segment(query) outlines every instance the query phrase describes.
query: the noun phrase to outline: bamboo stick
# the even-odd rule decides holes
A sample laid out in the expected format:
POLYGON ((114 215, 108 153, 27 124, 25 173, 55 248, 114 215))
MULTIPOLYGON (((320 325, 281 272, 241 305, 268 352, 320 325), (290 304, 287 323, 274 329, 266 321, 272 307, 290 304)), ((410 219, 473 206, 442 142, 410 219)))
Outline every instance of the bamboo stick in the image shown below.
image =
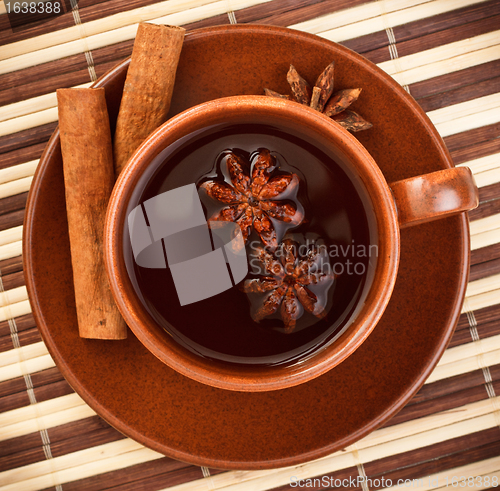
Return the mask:
MULTIPOLYGON (((496 274, 477 280, 469 282, 467 288, 466 293, 466 297, 471 297, 479 294, 486 293, 493 290, 500 289, 500 274, 496 274)), ((500 297, 498 302, 500 303, 500 297)))
MULTIPOLYGON (((137 29, 137 23, 146 21, 157 24, 181 25, 195 22, 226 13, 228 7, 227 0, 207 0, 206 4, 186 10, 180 10, 174 13, 157 17, 147 15, 146 7, 109 16, 104 21, 117 21, 120 26, 105 28, 103 24, 99 25, 98 33, 90 36, 92 22, 100 22, 95 20, 84 24, 88 34, 84 40, 76 38, 67 42, 55 43, 45 48, 37 48, 37 51, 33 51, 33 46, 38 46, 38 38, 30 38, 31 48, 22 54, 15 55, 11 45, 3 48, 2 52, 6 58, 0 61, 0 74, 8 73, 39 64, 61 59, 68 56, 83 53, 88 50, 95 50, 107 46, 134 39, 137 29)), ((272 0, 230 0, 233 11, 267 2, 272 0)), ((173 1, 167 0, 161 4, 169 8, 173 1)), ((73 35, 79 32, 78 26, 73 35)), ((153 7, 160 4, 152 4, 153 7)))
MULTIPOLYGON (((73 393, 67 395, 25 406, 24 407, 1 413, 0 414, 0 428, 8 427, 14 424, 25 422, 26 423, 31 420, 35 420, 50 415, 56 411, 61 411, 86 404, 77 393, 73 393)), ((0 438, 4 438, 1 434, 0 438)))
POLYGON ((494 413, 500 408, 500 396, 492 399, 487 399, 465 405, 460 407, 447 410, 428 416, 396 425, 382 428, 368 435, 355 445, 358 449, 362 449, 375 446, 405 437, 422 433, 432 430, 439 430, 446 426, 456 423, 472 420, 476 418, 494 413))
POLYGON ((23 267, 22 258, 23 257, 17 256, 12 258, 0 261, 0 271, 4 274, 8 274, 22 272, 23 267))
POLYGON ((462 313, 469 311, 473 311, 478 310, 495 305, 500 304, 500 288, 495 290, 489 291, 466 299, 466 303, 462 309, 462 313))
MULTIPOLYGON (((167 1, 116 14, 98 20, 85 23, 87 47, 79 40, 80 36, 78 26, 65 29, 8 45, 4 47, 0 56, 0 73, 5 73, 79 53, 83 53, 86 48, 91 50, 135 38, 136 23, 144 21, 182 25, 225 13, 228 5, 223 1, 210 1, 200 6, 199 2, 187 2, 198 6, 186 9, 186 1, 167 1), (103 34, 107 35, 100 38, 95 37, 103 34), (33 52, 35 45, 37 52, 33 52)), ((367 10, 370 4, 335 13, 324 18, 326 29, 334 21, 346 26, 346 32, 352 37, 353 23, 361 15, 374 15, 367 10)), ((434 2, 428 2, 433 5, 431 10, 424 4, 420 14, 408 8, 402 10, 408 19, 415 20, 457 8, 457 1, 438 0, 434 2)), ((252 1, 232 0, 231 7, 233 11, 264 3, 270 0, 256 0, 252 1)), ((306 22, 289 27, 314 33, 316 29, 309 28, 306 22)), ((366 34, 380 30, 377 24, 366 34)), ((461 0, 462 6, 471 5, 471 1, 461 0)), ((408 5, 417 5, 424 0, 409 2, 408 5)), ((400 8, 400 2, 393 0, 396 9, 400 8)), ((406 23, 405 17, 401 17, 401 23, 406 23)), ((390 13, 382 17, 389 19, 390 13)), ((381 7, 375 7, 378 13, 381 7)), ((392 28, 397 24, 392 23, 392 28)), ((339 41, 343 39, 331 39, 339 41)))
MULTIPOLYGON (((0 367, 4 367, 38 357, 48 354, 48 350, 43 342, 40 342, 14 349, 4 352, 0 353, 0 367)), ((0 418, 1 421, 1 415, 0 418)))
POLYGON ((1 231, 0 232, 0 245, 5 245, 22 239, 23 225, 15 227, 1 231))
MULTIPOLYGON (((415 67, 411 69, 389 73, 396 81, 402 85, 409 85, 426 80, 472 67, 490 62, 500 58, 500 44, 492 44, 484 48, 473 51, 463 51, 467 48, 458 45, 456 49, 462 49, 463 54, 453 56, 453 53, 449 53, 449 57, 437 62, 415 67)), ((384 63, 379 64, 380 68, 384 69, 384 63)), ((494 43, 494 39, 490 41, 494 43)))
POLYGON ((500 167, 477 174, 473 177, 475 177, 476 183, 480 188, 495 184, 500 182, 500 167))
POLYGON ((447 349, 439 361, 438 365, 439 367, 462 360, 465 360, 480 354, 485 354, 492 351, 496 351, 500 350, 500 335, 497 335, 482 339, 447 349))
POLYGON ((10 120, 0 122, 0 136, 3 136, 15 133, 46 124, 57 121, 57 107, 47 109, 39 112, 23 116, 10 120))
POLYGON ((14 288, 6 291, 0 292, 0 307, 2 307, 20 302, 24 300, 28 300, 28 296, 26 286, 22 286, 20 287, 14 288))
MULTIPOLYGON (((27 99, 0 107, 0 122, 2 122, 15 119, 23 116, 30 115, 49 109, 57 107, 57 99, 56 92, 52 92, 43 95, 27 99)), ((90 82, 71 87, 74 88, 86 88, 90 87, 92 83, 90 82)))
MULTIPOLYGON (((340 42, 368 35, 375 32, 383 31, 389 28, 397 27, 413 21, 420 20, 454 10, 455 9, 469 6, 483 0, 472 0, 472 3, 465 0, 435 0, 426 2, 412 2, 413 4, 408 3, 406 8, 399 10, 390 12, 385 9, 385 5, 388 4, 392 6, 392 2, 385 2, 380 5, 379 14, 371 18, 367 18, 361 21, 354 19, 351 25, 348 25, 331 29, 327 26, 325 31, 316 33, 320 36, 335 42, 340 42)), ((362 10, 363 5, 357 8, 362 10)))
MULTIPOLYGON (((206 4, 214 3, 214 0, 164 0, 164 1, 121 12, 91 21, 85 22, 85 32, 87 38, 119 29, 128 26, 136 25, 131 32, 133 33, 130 38, 117 37, 118 42, 133 39, 139 22, 147 21, 177 12, 188 11, 206 4)), ((81 36, 78 25, 64 29, 5 45, 0 54, 0 61, 51 47, 61 46, 70 42, 79 40, 81 36)))
MULTIPOLYGON (((56 93, 52 92, 47 94, 13 103, 4 106, 0 108, 0 122, 5 121, 51 108, 56 107, 57 103, 56 93)), ((84 85, 90 85, 89 83, 84 85)))
POLYGON ((481 269, 475 267, 476 272, 472 271, 471 276, 474 276, 478 270, 480 271, 486 268, 495 268, 495 262, 494 260, 498 258, 498 250, 500 249, 498 245, 494 244, 493 246, 480 249, 472 251, 471 258, 473 265, 481 265, 481 269))
POLYGON ((453 377, 487 367, 497 365, 500 358, 500 350, 490 351, 490 352, 473 355, 466 359, 459 360, 459 361, 443 365, 438 365, 431 374, 426 381, 426 383, 432 383, 441 380, 453 377))
MULTIPOLYGON (((500 228, 500 214, 496 214, 488 217, 483 218, 470 222, 470 231, 471 235, 477 235, 488 231, 493 230, 500 228)), ((500 234, 498 237, 500 243, 500 234)))
MULTIPOLYGON (((114 44, 114 43, 133 38, 135 34, 135 30, 133 28, 130 32, 129 31, 125 37, 126 38, 119 37, 115 39, 109 39, 109 43, 105 44, 99 43, 96 45, 92 45, 92 42, 87 39, 90 43, 88 47, 88 49, 96 49, 105 45, 110 44, 114 44)), ((42 62, 40 58, 44 61, 49 61, 52 59, 58 59, 56 58, 51 58, 51 55, 47 58, 44 57, 43 53, 40 53, 40 51, 37 51, 37 57, 33 57, 33 61, 32 65, 42 62)), ((16 62, 11 64, 12 65, 11 69, 6 70, 10 71, 31 66, 28 62, 27 66, 23 61, 24 60, 16 60, 16 62)), ((72 51, 70 48, 68 52, 64 52, 65 57, 71 55, 69 54, 74 54, 77 52, 84 52, 80 50, 74 51, 74 46, 72 51)), ((9 58, 7 59, 11 59, 11 57, 16 57, 16 55, 12 54, 9 52, 8 54, 9 58)), ((55 46, 55 45, 52 47, 57 48, 63 50, 63 46, 55 46)), ((88 25, 93 23, 91 22, 87 23, 86 24, 86 29, 88 33, 88 25)), ((0 62, 0 74, 2 71, 2 62, 0 62)), ((170 18, 166 21, 173 23, 175 23, 170 21, 174 20, 170 18)), ((152 19, 155 21, 159 22, 160 20, 161 19, 152 19)), ((186 22, 191 22, 194 20, 186 20, 186 22)), ((37 37, 37 42, 36 46, 38 47, 39 46, 37 37)), ((239 8, 243 8, 245 6, 240 6, 238 5, 239 8)), ((161 20, 164 21, 167 19, 163 18, 161 20)), ((31 38, 30 42, 33 43, 33 41, 31 38)), ((108 33, 104 31, 104 35, 108 33)), ((233 8, 234 11, 237 8, 233 8)), ((147 20, 145 19, 140 19, 143 20, 147 20)), ((98 21, 94 21, 92 22, 96 22, 98 21)), ((116 30, 115 28, 113 32, 116 30)), ((467 3, 470 4, 470 2, 467 3)), ((33 46, 33 44, 30 45, 33 46)), ((143 9, 142 7, 141 10, 143 9)), ((109 16, 112 17, 114 16, 109 16)), ((198 20, 200 19, 195 19, 198 20)), ((39 40, 42 41, 44 40, 39 40)), ((22 56, 24 55, 19 55, 22 56)))
MULTIPOLYGON (((35 320, 32 314, 27 314, 16 319, 16 326, 19 332, 20 331, 28 330, 36 327, 35 320)), ((0 323, 0 327, 1 326, 5 328, 9 327, 10 332, 9 322, 4 322, 0 323)), ((12 276, 23 275, 22 271, 12 274, 12 276)))
MULTIPOLYGON (((45 475, 3 487, 1 491, 33 491, 63 483, 69 482, 124 468, 159 459, 165 456, 146 448, 139 448, 139 449, 126 452, 113 456, 89 462, 86 464, 57 471, 49 475, 45 475)), ((113 442, 116 446, 117 442, 113 442)), ((112 446, 113 444, 106 444, 112 446)))
POLYGON ((22 255, 22 241, 19 241, 0 246, 0 261, 16 257, 22 255))
MULTIPOLYGON (((71 41, 41 49, 10 57, 0 61, 0 74, 4 74, 31 67, 41 63, 46 63, 74 55, 83 53, 87 50, 92 50, 133 39, 137 29, 137 25, 126 26, 112 31, 107 31, 85 38, 85 42, 79 39, 71 41)), ((36 42, 37 38, 30 39, 31 43, 36 42)))
POLYGON ((427 112, 427 116, 430 118, 434 125, 437 125, 480 113, 495 108, 500 108, 500 93, 496 93, 481 97, 480 97, 467 101, 451 105, 435 110, 427 112))
POLYGON ((378 64, 378 66, 388 73, 393 76, 398 73, 407 72, 414 69, 456 58, 458 53, 462 54, 477 52, 483 49, 496 46, 498 47, 499 41, 500 30, 496 30, 439 46, 404 56, 378 64))
POLYGON ((61 410, 56 408, 52 412, 40 417, 23 421, 19 421, 10 425, 3 427, 0 433, 0 442, 21 437, 59 426, 83 420, 97 415, 87 404, 82 404, 61 410))
POLYGON ((0 170, 0 185, 6 183, 20 179, 33 176, 40 160, 38 159, 1 169, 0 170))
POLYGON ((475 250, 495 244, 499 242, 498 238, 500 233, 500 227, 499 229, 495 229, 475 235, 471 237, 471 250, 475 250))
MULTIPOLYGON (((391 0, 385 1, 383 5, 379 3, 372 2, 317 17, 313 19, 291 25, 291 28, 314 34, 324 34, 346 26, 350 27, 357 23, 365 22, 382 16, 390 20, 391 13, 396 12, 400 13, 425 3, 425 0, 407 0, 403 1, 391 0)), ((368 30, 364 31, 366 35, 379 30, 376 26, 374 31, 368 30)), ((409 17, 413 20, 418 20, 414 17, 409 17)))
POLYGON ((47 143, 42 141, 41 143, 35 143, 27 142, 28 146, 27 147, 11 148, 2 160, 1 167, 2 165, 1 171, 7 171, 8 168, 15 167, 22 164, 28 164, 35 161, 37 162, 42 154, 46 144, 47 143))
POLYGON ((97 414, 86 404, 79 405, 63 409, 56 408, 51 412, 37 418, 27 419, 26 421, 20 420, 9 425, 3 426, 0 435, 0 442, 22 437, 60 426, 94 417, 97 414))
MULTIPOLYGON (((469 225, 477 221, 488 217, 500 211, 500 202, 497 203, 495 199, 491 200, 483 199, 478 208, 469 212, 468 213, 469 225)), ((475 276, 473 274, 470 279, 472 280, 475 276)), ((486 189, 486 193, 490 190, 486 189)))
POLYGON ((500 167, 500 153, 496 153, 466 162, 457 165, 457 167, 466 166, 470 168, 475 175, 490 170, 500 167))
POLYGON ((31 306, 29 300, 25 300, 2 307, 0 307, 0 322, 3 321, 31 313, 31 306))
MULTIPOLYGON (((361 462, 365 463, 375 461, 392 455, 396 455, 414 450, 416 448, 423 448, 456 438, 488 429, 496 427, 498 423, 497 418, 494 412, 489 411, 479 416, 468 419, 462 418, 458 420, 440 427, 434 427, 421 431, 414 428, 411 434, 406 436, 397 432, 392 435, 394 437, 378 445, 371 445, 358 451, 361 462)), ((455 409, 456 412, 460 412, 465 406, 455 409)), ((412 425, 420 420, 414 420, 409 422, 412 425)), ((364 448, 364 440, 361 440, 361 444, 364 448)), ((358 447, 360 442, 355 445, 358 447)), ((487 403, 492 400, 486 400, 487 403)))
POLYGON ((33 176, 29 176, 2 184, 0 184, 0 199, 19 194, 29 191, 33 178, 33 176))
POLYGON ((464 132, 469 130, 486 126, 500 122, 500 108, 496 107, 489 110, 458 118, 454 120, 443 123, 437 124, 436 127, 442 137, 444 138, 448 136, 464 132))
MULTIPOLYGON (((19 475, 19 471, 15 469, 10 470, 0 473, 0 482, 3 484, 2 491, 6 491, 10 489, 15 489, 16 491, 41 489, 45 487, 46 478, 57 473, 61 473, 66 470, 70 470, 73 472, 65 474, 73 481, 78 475, 78 469, 81 467, 87 468, 86 464, 91 464, 95 465, 97 461, 104 461, 113 458, 126 456, 128 453, 140 450, 146 450, 142 445, 130 439, 124 437, 124 439, 58 457, 52 459, 34 463, 23 467, 22 475, 19 475), (39 478, 36 482, 33 478, 39 478), (17 485, 18 487, 10 486, 8 485, 17 485)), ((151 460, 155 458, 162 458, 163 455, 148 449, 148 455, 151 460)), ((101 466, 101 470, 107 467, 101 466)))
POLYGON ((16 118, 0 122, 0 136, 11 135, 12 133, 16 133, 33 128, 57 121, 57 107, 48 109, 16 118))
POLYGON ((50 368, 55 367, 55 363, 49 354, 27 360, 22 363, 18 363, 0 368, 0 382, 31 374, 50 368))
MULTIPOLYGON (((8 291, 25 285, 25 278, 23 272, 19 270, 19 272, 8 273, 3 276, 2 282, 4 291, 8 291)), ((33 327, 35 327, 34 325, 33 323, 33 327)), ((1 286, 0 289, 1 291, 1 286)))

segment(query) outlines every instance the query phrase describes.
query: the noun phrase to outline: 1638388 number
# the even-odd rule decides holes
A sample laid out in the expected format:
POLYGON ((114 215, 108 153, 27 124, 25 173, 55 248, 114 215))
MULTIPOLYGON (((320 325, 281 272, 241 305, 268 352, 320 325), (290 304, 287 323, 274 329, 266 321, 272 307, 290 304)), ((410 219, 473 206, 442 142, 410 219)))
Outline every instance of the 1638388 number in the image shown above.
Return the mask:
POLYGON ((446 487, 460 487, 464 488, 466 487, 471 488, 475 487, 486 488, 494 488, 499 486, 499 476, 492 476, 486 475, 484 476, 459 476, 445 477, 446 487))
POLYGON ((7 15, 12 13, 17 14, 23 13, 26 14, 57 14, 62 13, 62 8, 60 2, 52 2, 48 1, 46 2, 6 2, 5 7, 7 11, 7 15))
POLYGON ((11 29, 15 32, 29 28, 36 22, 38 27, 42 22, 49 21, 61 15, 68 14, 77 8, 78 0, 38 0, 36 1, 4 0, 4 10, 7 16, 11 29))

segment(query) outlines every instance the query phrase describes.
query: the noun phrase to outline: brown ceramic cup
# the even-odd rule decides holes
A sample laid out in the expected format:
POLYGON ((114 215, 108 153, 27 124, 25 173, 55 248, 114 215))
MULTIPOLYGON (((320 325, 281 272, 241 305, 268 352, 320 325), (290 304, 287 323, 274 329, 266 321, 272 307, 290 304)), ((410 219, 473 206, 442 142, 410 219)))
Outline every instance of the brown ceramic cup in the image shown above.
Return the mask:
POLYGON ((105 232, 105 258, 112 291, 118 306, 128 325, 144 346, 163 362, 180 373, 197 381, 219 388, 242 391, 262 391, 282 389, 300 384, 319 376, 339 364, 357 349, 375 328, 389 301, 397 276, 400 251, 400 229, 473 209, 478 205, 478 192, 469 168, 447 169, 389 184, 371 156, 355 137, 329 118, 307 107, 291 101, 259 96, 239 96, 211 101, 189 109, 171 119, 152 134, 135 153, 118 179, 109 204, 105 232), (341 332, 332 340, 297 363, 284 366, 251 366, 217 362, 200 356, 180 345, 154 320, 139 298, 127 271, 124 244, 127 239, 127 217, 131 209, 131 201, 134 191, 156 170, 151 168, 156 158, 164 149, 211 127, 232 124, 262 124, 276 126, 315 144, 348 167, 348 173, 362 199, 370 226, 370 240, 378 245, 377 258, 369 263, 367 277, 362 293, 341 332))

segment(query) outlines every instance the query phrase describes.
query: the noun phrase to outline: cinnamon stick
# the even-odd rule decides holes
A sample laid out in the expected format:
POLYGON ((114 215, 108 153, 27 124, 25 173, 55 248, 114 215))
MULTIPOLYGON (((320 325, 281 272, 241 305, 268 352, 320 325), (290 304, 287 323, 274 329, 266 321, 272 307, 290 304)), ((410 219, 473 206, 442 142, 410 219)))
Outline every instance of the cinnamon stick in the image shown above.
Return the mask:
POLYGON ((127 335, 127 328, 113 300, 105 270, 103 252, 104 224, 107 205, 114 183, 114 173, 111 136, 104 88, 84 89, 57 89, 59 121, 68 224, 77 316, 80 336, 85 338, 108 339, 124 339, 127 335))
POLYGON ((185 32, 181 27, 141 23, 138 28, 131 59, 124 87, 114 138, 114 149, 115 171, 117 177, 132 154, 153 130, 165 122, 169 110, 175 80, 175 76, 185 32))

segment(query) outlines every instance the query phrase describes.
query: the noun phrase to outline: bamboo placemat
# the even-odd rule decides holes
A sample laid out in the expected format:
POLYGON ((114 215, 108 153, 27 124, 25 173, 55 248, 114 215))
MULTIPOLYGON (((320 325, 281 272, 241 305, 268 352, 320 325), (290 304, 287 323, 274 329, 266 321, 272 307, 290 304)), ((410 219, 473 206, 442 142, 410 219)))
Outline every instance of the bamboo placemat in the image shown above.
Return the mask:
POLYGON ((327 489, 325 475, 331 487, 369 490, 408 480, 400 489, 493 488, 500 479, 500 1, 496 0, 172 0, 153 3, 148 0, 64 0, 64 14, 49 20, 10 28, 6 3, 0 1, 0 487, 4 491, 55 490, 208 490, 327 489), (364 55, 394 77, 421 104, 443 137, 456 164, 470 166, 480 189, 480 208, 470 213, 472 265, 466 300, 456 333, 437 368, 413 400, 392 421, 346 450, 298 467, 267 471, 218 471, 177 462, 145 448, 114 430, 90 409, 61 376, 38 333, 29 304, 22 270, 21 239, 26 196, 42 151, 57 123, 56 88, 88 85, 130 53, 138 21, 183 25, 188 29, 231 23, 263 23, 303 30, 340 43, 364 55), (368 476, 372 481, 358 485, 357 476, 368 476))

